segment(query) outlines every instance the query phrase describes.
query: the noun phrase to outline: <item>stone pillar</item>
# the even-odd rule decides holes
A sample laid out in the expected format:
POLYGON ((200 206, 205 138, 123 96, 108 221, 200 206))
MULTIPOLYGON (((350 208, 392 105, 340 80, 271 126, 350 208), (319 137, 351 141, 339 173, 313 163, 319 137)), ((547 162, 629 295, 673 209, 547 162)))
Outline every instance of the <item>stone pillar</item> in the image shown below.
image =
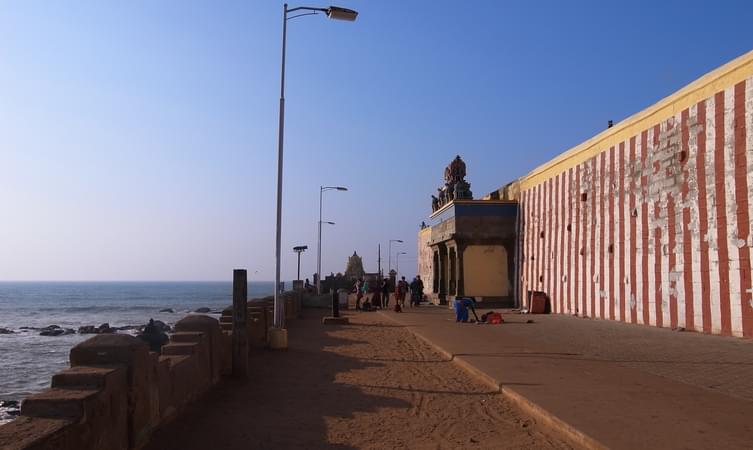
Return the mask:
POLYGON ((463 255, 466 245, 461 244, 456 247, 457 255, 457 275, 456 296, 465 296, 464 287, 464 268, 463 255))
POLYGON ((240 269, 234 270, 233 287, 233 322, 232 345, 232 372, 234 377, 241 378, 247 377, 248 371, 248 341, 247 318, 247 274, 246 270, 240 269))

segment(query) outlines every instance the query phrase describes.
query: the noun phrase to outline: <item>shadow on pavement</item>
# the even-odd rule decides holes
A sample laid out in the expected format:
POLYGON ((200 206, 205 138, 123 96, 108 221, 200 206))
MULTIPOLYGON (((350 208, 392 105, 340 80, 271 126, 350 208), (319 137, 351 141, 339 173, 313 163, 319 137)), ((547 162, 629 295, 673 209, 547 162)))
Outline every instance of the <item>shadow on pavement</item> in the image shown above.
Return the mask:
POLYGON ((323 349, 351 345, 357 342, 328 335, 328 331, 336 329, 321 325, 322 311, 305 311, 306 318, 289 322, 289 349, 283 352, 259 351, 252 355, 250 362, 251 372, 247 382, 225 381, 189 407, 174 421, 156 432, 146 449, 155 450, 178 449, 182 450, 216 448, 221 449, 300 449, 349 449, 354 447, 330 443, 326 418, 351 418, 354 413, 375 411, 380 408, 408 408, 410 403, 397 399, 367 394, 357 387, 334 382, 338 373, 383 365, 337 354, 323 349))

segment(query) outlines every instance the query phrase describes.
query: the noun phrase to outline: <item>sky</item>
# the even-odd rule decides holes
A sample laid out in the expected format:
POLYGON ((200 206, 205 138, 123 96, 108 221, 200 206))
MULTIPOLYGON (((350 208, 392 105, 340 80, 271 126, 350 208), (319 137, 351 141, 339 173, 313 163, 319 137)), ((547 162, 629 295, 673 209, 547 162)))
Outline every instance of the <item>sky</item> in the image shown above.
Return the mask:
MULTIPOLYGON (((431 211, 430 195, 442 184, 443 169, 457 153, 467 162, 467 179, 476 197, 481 197, 603 130, 609 120, 619 121, 665 97, 709 71, 753 48, 753 1, 470 1, 344 0, 338 5, 359 10, 357 22, 332 21, 319 14, 288 21, 282 253, 282 279, 296 278, 295 245, 309 245, 300 262, 304 279, 316 271, 319 185, 343 185, 349 191, 324 193, 324 220, 337 223, 323 228, 322 273, 344 271, 348 256, 357 250, 367 271, 377 271, 377 245, 382 244, 383 267, 387 267, 387 242, 397 238, 401 273, 411 277, 416 271, 416 233, 431 211)), ((231 280, 233 268, 248 268, 251 280, 274 280, 276 178, 282 3, 274 1, 80 1, 0 0, 0 280, 231 280)))

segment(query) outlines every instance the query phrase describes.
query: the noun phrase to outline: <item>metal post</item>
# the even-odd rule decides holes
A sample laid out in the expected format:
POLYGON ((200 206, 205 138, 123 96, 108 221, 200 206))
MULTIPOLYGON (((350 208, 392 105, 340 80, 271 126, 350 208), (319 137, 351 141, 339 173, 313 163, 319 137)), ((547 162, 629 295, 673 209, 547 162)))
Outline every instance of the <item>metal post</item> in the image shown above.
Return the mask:
POLYGON ((234 377, 241 378, 246 378, 248 374, 248 340, 247 317, 247 271, 243 269, 237 269, 233 271, 233 297, 232 320, 232 373, 234 377))
POLYGON ((297 273, 297 280, 300 280, 300 264, 301 252, 298 252, 297 273))
POLYGON ((333 289, 332 296, 332 317, 336 317, 334 318, 340 317, 339 310, 339 294, 337 290, 333 289))
POLYGON ((276 263, 275 280, 274 303, 274 317, 273 328, 283 328, 284 308, 280 294, 281 239, 282 201, 283 151, 284 121, 284 108, 285 102, 284 98, 285 78, 286 33, 288 5, 284 4, 283 24, 282 47, 281 80, 281 88, 279 109, 278 148, 277 187, 276 224, 276 263))
POLYGON ((322 224, 322 202, 323 188, 324 187, 320 186, 319 212, 318 231, 318 243, 317 266, 317 294, 320 295, 321 293, 321 246, 322 224))
POLYGON ((391 271, 391 248, 392 240, 389 240, 388 249, 388 273, 392 272, 391 271))

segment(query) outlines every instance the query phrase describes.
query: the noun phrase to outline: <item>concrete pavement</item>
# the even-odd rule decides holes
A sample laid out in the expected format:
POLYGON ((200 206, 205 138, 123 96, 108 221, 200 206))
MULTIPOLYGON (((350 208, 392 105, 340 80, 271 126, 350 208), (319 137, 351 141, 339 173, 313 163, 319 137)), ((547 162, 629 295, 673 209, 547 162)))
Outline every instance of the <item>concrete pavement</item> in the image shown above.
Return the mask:
POLYGON ((505 323, 501 325, 456 324, 452 313, 443 307, 422 306, 399 314, 391 311, 380 312, 421 337, 454 361, 493 386, 544 422, 556 428, 584 447, 625 449, 648 448, 679 448, 698 449, 721 448, 753 448, 753 341, 662 329, 559 315, 532 315, 504 314, 505 323))

